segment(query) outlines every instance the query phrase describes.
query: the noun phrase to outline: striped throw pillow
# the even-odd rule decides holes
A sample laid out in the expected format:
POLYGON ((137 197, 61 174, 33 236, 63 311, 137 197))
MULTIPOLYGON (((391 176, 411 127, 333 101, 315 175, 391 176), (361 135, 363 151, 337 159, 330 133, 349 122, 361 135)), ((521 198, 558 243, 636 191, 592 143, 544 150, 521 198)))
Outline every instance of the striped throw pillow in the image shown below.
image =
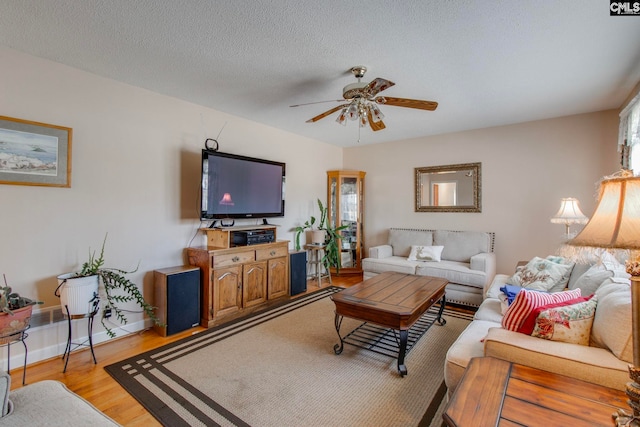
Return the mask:
POLYGON ((529 314, 537 307, 569 300, 581 297, 580 289, 576 289, 569 291, 565 291, 553 293, 548 293, 524 289, 522 289, 518 294, 513 302, 509 307, 502 320, 502 327, 507 330, 518 331, 529 314))

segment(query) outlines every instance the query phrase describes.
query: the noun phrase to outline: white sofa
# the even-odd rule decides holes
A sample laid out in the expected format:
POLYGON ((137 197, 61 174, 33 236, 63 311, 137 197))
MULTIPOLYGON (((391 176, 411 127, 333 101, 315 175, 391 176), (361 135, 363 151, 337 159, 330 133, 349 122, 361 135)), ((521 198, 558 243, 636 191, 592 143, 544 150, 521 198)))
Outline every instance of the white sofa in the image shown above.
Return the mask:
POLYGON ((628 366, 633 357, 631 329, 631 301, 629 281, 626 274, 608 274, 598 267, 578 264, 573 269, 566 289, 580 288, 583 297, 595 292, 597 303, 588 346, 565 342, 547 340, 504 329, 500 326, 506 308, 504 295, 500 290, 507 282, 510 276, 503 274, 496 275, 494 281, 486 290, 486 298, 478 309, 472 322, 449 349, 445 361, 445 381, 450 395, 456 388, 471 358, 489 356, 625 391, 625 385, 629 381, 628 366))
POLYGON ((64 384, 58 381, 46 380, 33 383, 10 391, 11 378, 5 371, 0 371, 0 426, 9 426, 13 427, 22 426, 94 426, 115 427, 119 425, 96 408, 90 403, 78 395, 69 390, 64 384))
POLYGON ((483 302, 483 290, 491 283, 496 272, 496 259, 493 253, 495 234, 488 232, 390 228, 387 244, 369 248, 369 257, 362 260, 364 280, 380 273, 388 271, 445 278, 450 282, 446 289, 446 298, 447 302, 477 307, 483 302), (408 261, 412 246, 443 246, 440 262, 408 261))

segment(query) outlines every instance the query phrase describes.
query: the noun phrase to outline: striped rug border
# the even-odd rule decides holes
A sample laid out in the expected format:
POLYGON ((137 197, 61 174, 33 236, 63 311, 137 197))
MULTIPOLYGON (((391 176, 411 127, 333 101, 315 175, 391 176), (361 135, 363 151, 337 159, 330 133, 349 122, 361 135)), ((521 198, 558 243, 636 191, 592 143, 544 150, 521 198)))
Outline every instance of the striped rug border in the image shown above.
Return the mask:
MULTIPOLYGON (((163 425, 170 426, 190 426, 189 422, 178 413, 185 410, 193 418, 208 426, 221 425, 205 413, 199 406, 205 406, 236 426, 251 427, 247 423, 215 401, 164 367, 164 364, 275 318, 330 296, 344 289, 331 286, 248 315, 174 342, 104 367, 110 375, 163 425), (175 401, 174 405, 181 408, 172 408, 159 394, 165 394, 168 400, 175 401)), ((444 397, 441 385, 423 417, 423 421, 430 419, 444 397)), ((444 315, 471 320, 471 315, 445 307, 444 315)))

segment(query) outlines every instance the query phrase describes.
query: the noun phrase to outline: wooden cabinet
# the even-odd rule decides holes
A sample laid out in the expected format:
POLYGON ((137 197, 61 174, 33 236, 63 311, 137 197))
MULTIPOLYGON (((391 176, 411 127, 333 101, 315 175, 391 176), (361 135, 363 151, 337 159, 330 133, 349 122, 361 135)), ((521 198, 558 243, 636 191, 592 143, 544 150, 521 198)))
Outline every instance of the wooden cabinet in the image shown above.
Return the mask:
POLYGON ((201 268, 201 293, 202 297, 201 326, 212 327, 219 318, 238 313, 248 308, 257 307, 271 300, 289 295, 289 261, 287 241, 279 241, 242 246, 233 246, 233 232, 260 229, 276 230, 273 226, 254 227, 232 227, 225 229, 201 229, 207 236, 207 247, 187 248, 188 263, 201 268), (225 245, 224 247, 211 245, 212 243, 225 245))
POLYGON ((268 299, 273 299, 289 295, 289 273, 288 256, 275 258, 268 261, 268 274, 269 280, 268 295, 268 299))
POLYGON ((339 170, 327 172, 328 183, 327 188, 327 221, 330 226, 348 226, 341 233, 342 238, 340 242, 341 248, 341 265, 340 274, 358 274, 362 272, 361 262, 364 249, 364 184, 365 172, 359 171, 344 171, 339 170))
POLYGON ((267 262, 255 262, 243 265, 242 299, 242 307, 249 307, 264 303, 267 299, 267 262))

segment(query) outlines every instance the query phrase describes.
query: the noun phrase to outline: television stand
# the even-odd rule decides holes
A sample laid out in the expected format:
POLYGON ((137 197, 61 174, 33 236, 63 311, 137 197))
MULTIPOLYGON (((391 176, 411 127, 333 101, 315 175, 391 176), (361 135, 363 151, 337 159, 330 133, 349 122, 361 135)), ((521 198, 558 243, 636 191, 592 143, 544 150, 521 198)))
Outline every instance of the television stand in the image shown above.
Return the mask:
POLYGON ((289 264, 288 241, 278 241, 242 246, 233 246, 232 235, 236 232, 262 230, 271 231, 275 240, 276 226, 253 225, 255 226, 239 226, 220 229, 202 228, 201 231, 207 235, 207 247, 187 247, 187 257, 190 265, 200 267, 201 273, 201 326, 208 327, 214 326, 227 316, 250 312, 255 309, 264 308, 269 302, 289 295, 289 264))

